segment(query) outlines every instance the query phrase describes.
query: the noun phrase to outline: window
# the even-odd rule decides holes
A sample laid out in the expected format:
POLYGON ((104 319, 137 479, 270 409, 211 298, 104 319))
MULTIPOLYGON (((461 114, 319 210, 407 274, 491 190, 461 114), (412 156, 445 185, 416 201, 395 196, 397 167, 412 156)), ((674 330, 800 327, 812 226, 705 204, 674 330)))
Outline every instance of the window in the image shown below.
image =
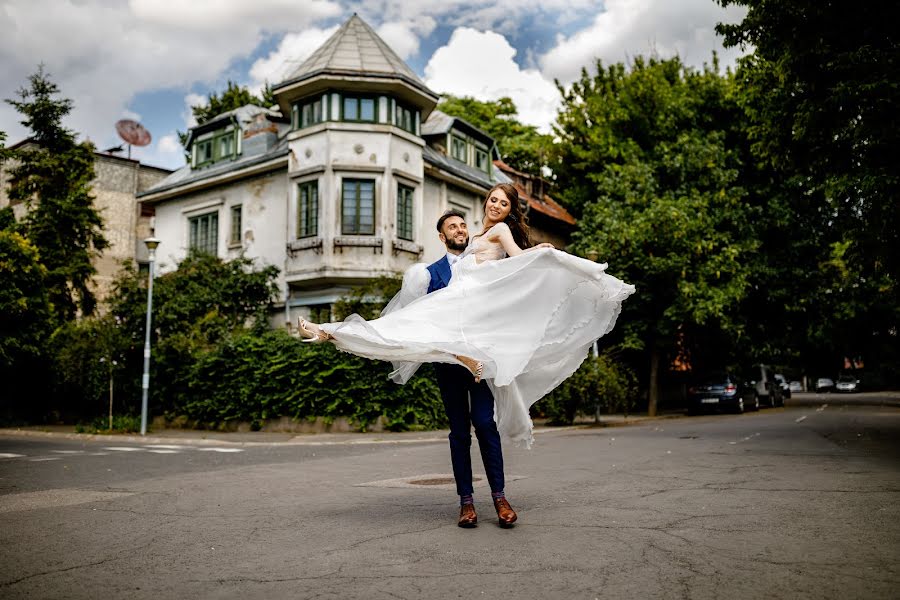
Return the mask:
POLYGON ((342 186, 342 235, 374 235, 375 231, 374 222, 374 180, 344 179, 342 186))
POLYGON ((456 159, 467 164, 468 160, 467 144, 465 140, 455 136, 451 136, 451 156, 456 159))
POLYGON ((239 129, 233 128, 226 130, 222 130, 215 132, 210 136, 195 142, 195 159, 194 166, 198 167, 217 162, 221 160, 231 159, 235 157, 237 153, 236 142, 239 129))
POLYGON ((395 111, 395 125, 411 133, 415 133, 415 122, 414 117, 415 113, 410 109, 397 103, 395 111))
POLYGON ((297 233, 297 238, 312 237, 318 234, 318 181, 303 182, 298 186, 297 233))
POLYGON ((397 208, 397 234, 398 238, 411 241, 413 240, 413 207, 414 189, 398 183, 397 208))
POLYGON ((488 153, 484 150, 476 147, 475 152, 475 166, 479 169, 483 171, 489 172, 489 166, 488 153))
POLYGON ((200 165, 212 161, 213 157, 213 139, 208 139, 197 143, 196 152, 196 165, 200 165))
POLYGON ((201 215, 189 219, 189 247, 192 251, 216 255, 218 247, 218 212, 212 212, 201 215))
POLYGON ((325 119, 325 114, 323 96, 302 104, 300 115, 300 127, 307 127, 311 125, 323 122, 325 119))
POLYGON ((375 100, 372 98, 365 98, 349 96, 345 96, 343 102, 343 121, 349 121, 372 122, 376 120, 375 100))
POLYGON ((231 225, 229 241, 230 245, 240 245, 242 240, 242 205, 236 205, 231 207, 231 218, 230 225, 231 225))

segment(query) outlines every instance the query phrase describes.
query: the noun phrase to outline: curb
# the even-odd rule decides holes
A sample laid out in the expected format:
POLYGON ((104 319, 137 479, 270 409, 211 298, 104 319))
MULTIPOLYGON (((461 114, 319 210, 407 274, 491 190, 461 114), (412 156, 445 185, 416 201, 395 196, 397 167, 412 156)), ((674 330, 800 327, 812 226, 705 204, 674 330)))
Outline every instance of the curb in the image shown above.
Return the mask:
MULTIPOLYGON (((307 446, 402 444, 446 443, 446 430, 439 430, 433 436, 425 437, 389 438, 381 434, 377 437, 364 434, 339 434, 347 436, 343 439, 315 439, 309 436, 328 435, 334 434, 304 434, 280 441, 257 441, 231 440, 219 438, 165 436, 122 434, 98 434, 58 432, 16 428, 0 428, 0 436, 103 442, 120 442, 150 444, 209 446, 222 445, 237 447, 307 446)), ((535 428, 534 432, 536 436, 551 433, 567 431, 612 428, 638 425, 649 422, 683 417, 683 415, 659 415, 655 417, 641 417, 631 420, 594 423, 581 423, 568 426, 558 426, 535 428)))

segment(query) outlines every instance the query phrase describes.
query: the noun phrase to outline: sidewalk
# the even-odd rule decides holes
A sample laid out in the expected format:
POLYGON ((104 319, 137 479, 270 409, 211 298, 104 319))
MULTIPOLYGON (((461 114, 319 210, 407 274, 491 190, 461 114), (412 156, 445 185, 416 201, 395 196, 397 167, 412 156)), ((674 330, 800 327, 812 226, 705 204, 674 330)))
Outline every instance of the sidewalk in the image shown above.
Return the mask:
MULTIPOLYGON (((42 425, 14 428, 0 428, 0 436, 59 439, 160 444, 211 445, 231 444, 238 446, 300 445, 317 446, 363 444, 392 444, 445 443, 450 430, 408 432, 352 433, 330 433, 250 432, 224 432, 188 429, 171 429, 151 430, 145 437, 138 434, 97 434, 75 433, 73 425, 42 425)), ((539 419, 535 421, 535 435, 565 430, 599 427, 615 427, 635 425, 650 421, 682 417, 683 413, 678 412, 650 417, 646 415, 604 415, 598 425, 591 419, 577 420, 572 426, 549 426, 539 419)))

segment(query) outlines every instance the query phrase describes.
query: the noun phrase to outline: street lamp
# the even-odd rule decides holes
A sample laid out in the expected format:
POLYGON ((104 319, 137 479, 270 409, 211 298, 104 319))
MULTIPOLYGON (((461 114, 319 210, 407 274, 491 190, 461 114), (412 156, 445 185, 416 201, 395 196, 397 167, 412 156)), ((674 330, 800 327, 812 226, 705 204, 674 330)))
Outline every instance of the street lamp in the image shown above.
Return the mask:
POLYGON ((149 274, 147 304, 146 325, 146 332, 144 352, 144 365, 142 381, 141 431, 141 435, 146 435, 147 424, 148 402, 149 379, 151 326, 152 302, 155 255, 156 249, 159 245, 161 241, 155 237, 151 237, 143 240, 149 251, 149 274))

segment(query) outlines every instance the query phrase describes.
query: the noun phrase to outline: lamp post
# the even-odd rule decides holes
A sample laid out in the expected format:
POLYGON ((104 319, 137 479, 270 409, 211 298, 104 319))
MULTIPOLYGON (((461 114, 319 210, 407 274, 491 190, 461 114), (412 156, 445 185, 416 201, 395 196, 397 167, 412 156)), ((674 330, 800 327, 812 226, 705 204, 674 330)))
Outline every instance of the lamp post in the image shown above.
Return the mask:
POLYGON ((155 256, 156 248, 160 245, 160 240, 154 237, 143 240, 149 251, 149 274, 147 304, 145 345, 144 350, 144 364, 142 382, 141 428, 140 435, 146 435, 147 424, 148 404, 149 378, 151 326, 152 304, 155 256))
MULTIPOLYGON (((585 256, 589 260, 593 262, 597 262, 599 258, 599 253, 597 249, 593 248, 587 251, 585 256)), ((592 345, 592 353, 594 358, 598 358, 599 354, 598 342, 599 341, 595 340, 592 345)))

